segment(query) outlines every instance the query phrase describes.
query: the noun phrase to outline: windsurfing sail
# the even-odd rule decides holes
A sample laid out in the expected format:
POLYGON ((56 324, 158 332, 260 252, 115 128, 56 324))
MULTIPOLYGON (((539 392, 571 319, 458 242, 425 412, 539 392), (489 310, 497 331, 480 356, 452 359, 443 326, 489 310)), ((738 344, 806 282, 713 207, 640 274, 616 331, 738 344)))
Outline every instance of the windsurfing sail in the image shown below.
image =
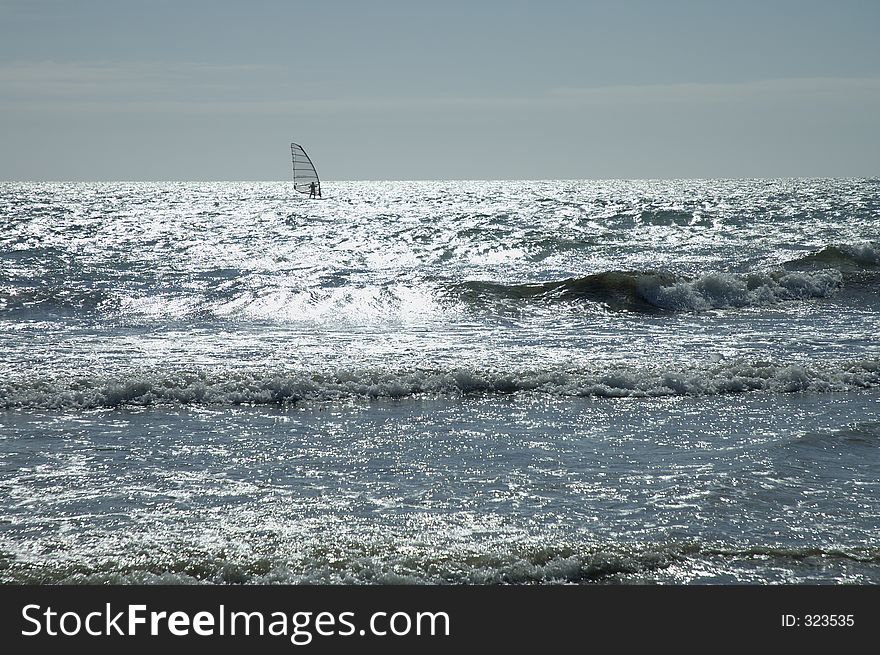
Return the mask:
POLYGON ((291 152, 293 169, 294 187, 298 192, 305 194, 311 194, 313 188, 319 196, 320 194, 320 181, 315 168, 311 160, 301 145, 295 143, 291 143, 291 152))

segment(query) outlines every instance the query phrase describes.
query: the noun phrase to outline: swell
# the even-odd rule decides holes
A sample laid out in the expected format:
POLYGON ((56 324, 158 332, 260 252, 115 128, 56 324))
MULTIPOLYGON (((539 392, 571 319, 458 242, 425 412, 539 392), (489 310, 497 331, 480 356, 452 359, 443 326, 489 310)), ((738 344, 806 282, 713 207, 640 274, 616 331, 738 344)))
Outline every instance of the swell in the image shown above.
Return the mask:
POLYGON ((561 397, 652 398, 675 396, 708 396, 759 391, 777 393, 809 392, 822 393, 869 389, 880 387, 880 360, 868 359, 845 362, 829 362, 805 365, 768 362, 744 362, 691 370, 652 370, 614 369, 606 371, 572 370, 482 370, 463 368, 444 370, 342 370, 328 373, 257 369, 253 370, 204 370, 156 371, 113 377, 10 378, 0 382, 0 408, 61 410, 150 406, 183 406, 290 405, 305 401, 323 402, 356 399, 399 399, 424 397, 457 398, 477 395, 536 394, 561 397))
POLYGON ((880 421, 860 421, 834 430, 808 431, 800 435, 793 444, 819 448, 826 450, 851 449, 855 447, 861 447, 875 449, 880 443, 880 421))
POLYGON ((576 278, 533 284, 519 284, 507 285, 493 282, 469 281, 453 287, 464 301, 477 304, 489 298, 517 301, 574 302, 585 300, 604 303, 615 309, 629 309, 649 311, 654 307, 640 297, 638 286, 641 277, 654 277, 653 273, 644 274, 612 271, 576 278))

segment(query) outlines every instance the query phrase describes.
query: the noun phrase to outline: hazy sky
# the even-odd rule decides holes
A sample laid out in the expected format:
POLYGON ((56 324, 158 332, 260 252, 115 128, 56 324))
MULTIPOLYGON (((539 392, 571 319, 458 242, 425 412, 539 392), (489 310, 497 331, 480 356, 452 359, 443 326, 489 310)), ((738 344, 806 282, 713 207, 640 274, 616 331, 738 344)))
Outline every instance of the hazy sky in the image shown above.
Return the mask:
POLYGON ((83 0, 0 0, 0 179, 99 179, 274 180, 290 178, 289 142, 303 143, 325 179, 427 179, 862 176, 880 176, 880 0, 596 1, 459 1, 83 0))

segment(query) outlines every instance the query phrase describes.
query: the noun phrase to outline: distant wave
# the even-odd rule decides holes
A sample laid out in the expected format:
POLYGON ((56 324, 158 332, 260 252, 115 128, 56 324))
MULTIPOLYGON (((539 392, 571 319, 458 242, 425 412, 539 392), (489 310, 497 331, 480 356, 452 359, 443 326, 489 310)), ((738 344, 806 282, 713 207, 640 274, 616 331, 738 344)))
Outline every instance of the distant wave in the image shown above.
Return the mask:
POLYGON ((403 284, 387 281, 357 284, 341 283, 333 276, 333 283, 293 288, 263 280, 264 286, 251 286, 237 279, 238 269, 218 269, 198 278, 201 284, 158 289, 141 285, 131 292, 107 283, 107 288, 83 288, 55 282, 40 286, 32 279, 27 286, 0 287, 0 315, 21 316, 129 318, 135 321, 192 317, 211 320, 243 319, 303 322, 347 321, 352 323, 419 320, 427 316, 437 317, 464 307, 498 310, 524 303, 553 306, 594 303, 610 310, 646 313, 695 312, 723 309, 772 307, 783 303, 828 298, 845 288, 871 295, 880 294, 880 244, 834 244, 785 263, 781 270, 741 272, 712 272, 691 276, 648 270, 612 270, 583 276, 533 283, 508 283, 489 280, 452 281, 433 278, 403 284))
POLYGON ((109 293, 101 290, 87 289, 78 289, 66 287, 53 287, 33 288, 0 288, 0 314, 7 313, 21 314, 31 312, 42 315, 55 315, 66 316, 117 309, 120 302, 109 293))
POLYGON ((700 212, 694 209, 679 209, 669 208, 667 209, 655 207, 650 209, 643 209, 634 215, 634 221, 643 225, 670 226, 675 225, 680 226, 684 226, 697 224, 704 225, 712 223, 712 218, 702 216, 700 212))
POLYGON ((803 578, 809 579, 817 561, 826 567, 860 569, 865 580, 876 581, 876 566, 880 559, 877 549, 787 548, 768 546, 721 547, 700 543, 517 546, 490 546, 481 551, 465 548, 439 554, 433 547, 399 550, 390 544, 351 544, 336 549, 307 549, 293 558, 253 558, 217 553, 155 552, 155 547, 146 556, 142 550, 129 562, 117 557, 107 562, 32 564, 12 559, 0 572, 0 582, 7 584, 446 584, 515 585, 544 584, 590 584, 663 579, 675 581, 674 567, 702 561, 707 569, 729 575, 749 570, 755 560, 774 562, 790 571, 786 575, 798 575, 798 566, 804 566, 803 578))
POLYGON ((232 290, 211 290, 124 296, 112 291, 60 287, 0 289, 0 315, 21 316, 111 318, 129 317, 134 320, 193 317, 220 320, 241 317, 256 320, 377 322, 421 319, 456 310, 461 304, 473 308, 502 309, 496 304, 537 303, 549 305, 595 302, 610 310, 649 313, 672 312, 696 312, 714 309, 772 306, 784 302, 830 297, 845 284, 840 272, 833 270, 784 271, 741 274, 711 273, 692 279, 663 273, 610 271, 581 277, 534 284, 506 284, 484 281, 468 281, 434 288, 430 282, 409 287, 397 286, 338 287, 296 291, 269 288, 259 292, 232 290))
POLYGON ((506 285, 489 282, 471 281, 457 285, 457 291, 467 301, 478 303, 490 298, 547 302, 573 302, 585 300, 603 304, 610 309, 643 312, 689 312, 731 308, 770 306, 783 302, 829 297, 843 285, 843 275, 835 269, 810 272, 791 271, 755 272, 745 274, 711 273, 695 278, 681 277, 664 273, 614 271, 544 283, 506 285))
POLYGON ((857 361, 811 365, 764 362, 723 364, 713 368, 688 370, 532 371, 501 371, 472 369, 388 371, 360 370, 313 373, 264 370, 151 372, 112 378, 30 378, 8 379, 0 383, 0 408, 82 409, 136 406, 194 405, 284 405, 307 401, 333 401, 353 399, 432 397, 459 397, 471 395, 527 393, 566 397, 635 398, 716 395, 754 391, 824 393, 880 387, 880 360, 867 359, 857 361))
POLYGON ((832 267, 845 272, 880 269, 880 245, 873 243, 863 243, 861 244, 840 244, 826 246, 818 251, 790 261, 785 264, 788 269, 808 269, 832 267))

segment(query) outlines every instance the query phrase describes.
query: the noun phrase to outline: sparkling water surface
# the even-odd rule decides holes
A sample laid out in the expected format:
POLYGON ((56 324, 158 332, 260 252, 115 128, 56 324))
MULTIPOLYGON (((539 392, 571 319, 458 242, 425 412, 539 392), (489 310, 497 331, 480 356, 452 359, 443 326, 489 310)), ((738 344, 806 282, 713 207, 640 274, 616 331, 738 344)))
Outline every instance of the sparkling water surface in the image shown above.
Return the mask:
POLYGON ((0 210, 0 576, 5 582, 169 582, 656 583, 880 582, 877 485, 880 478, 880 183, 876 180, 683 180, 671 181, 326 182, 324 201, 308 201, 285 183, 1 183, 0 210))

